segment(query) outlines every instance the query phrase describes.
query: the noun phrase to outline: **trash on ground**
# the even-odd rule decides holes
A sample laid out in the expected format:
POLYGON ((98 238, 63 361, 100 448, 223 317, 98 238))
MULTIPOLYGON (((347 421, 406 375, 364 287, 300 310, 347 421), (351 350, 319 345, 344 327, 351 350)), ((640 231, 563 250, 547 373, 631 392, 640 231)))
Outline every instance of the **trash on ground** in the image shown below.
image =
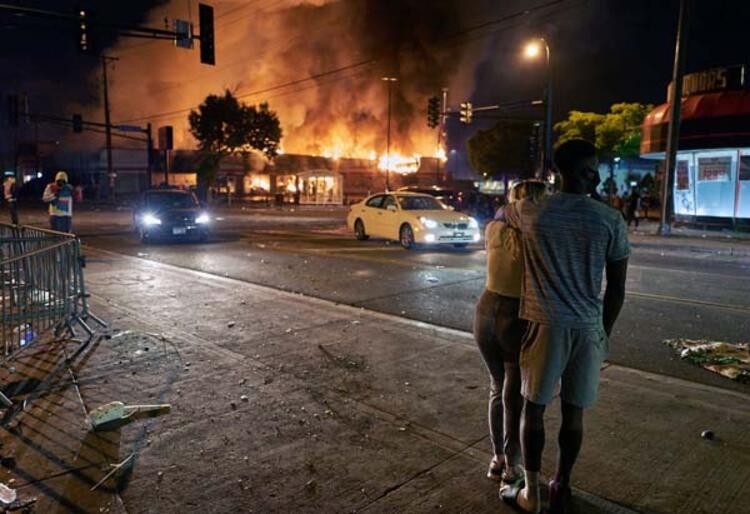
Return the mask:
POLYGON ((713 440, 715 436, 714 432, 710 430, 704 430, 703 432, 702 430, 701 437, 704 439, 709 440, 713 440))
POLYGON ((111 476, 121 471, 126 465, 130 464, 132 460, 136 453, 131 453, 128 457, 119 463, 115 465, 111 465, 112 469, 98 482, 93 486, 91 487, 90 491, 93 491, 108 480, 111 476))
POLYGON ((682 359, 702 367, 710 371, 739 382, 750 382, 750 352, 748 343, 731 343, 716 341, 681 339, 673 339, 663 341, 680 354, 682 359))
POLYGON ((126 405, 122 402, 118 401, 114 401, 93 409, 88 415, 92 430, 110 430, 124 425, 136 419, 147 417, 154 417, 169 413, 171 409, 171 404, 143 405, 126 405))
POLYGON ((9 487, 3 483, 0 483, 0 503, 7 506, 11 504, 16 501, 17 497, 17 493, 15 489, 9 487))
POLYGON ((434 282, 439 282, 439 280, 437 277, 431 276, 427 276, 426 279, 429 282, 436 283, 434 282))
POLYGON ((235 326, 236 324, 236 322, 234 321, 230 321, 230 323, 229 321, 227 325, 229 329, 230 328, 231 328, 235 326))
POLYGON ((138 252, 137 255, 137 256, 143 258, 143 257, 147 257, 150 255, 147 253, 138 252))

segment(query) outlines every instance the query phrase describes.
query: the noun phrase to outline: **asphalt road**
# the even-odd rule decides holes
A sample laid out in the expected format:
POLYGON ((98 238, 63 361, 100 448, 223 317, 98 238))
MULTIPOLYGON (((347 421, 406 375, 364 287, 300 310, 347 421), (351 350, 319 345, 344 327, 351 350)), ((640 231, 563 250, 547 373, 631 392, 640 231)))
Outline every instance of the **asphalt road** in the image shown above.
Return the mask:
MULTIPOLYGON (((471 330, 474 305, 484 285, 485 251, 478 245, 461 251, 452 248, 405 251, 396 244, 376 240, 357 242, 344 227, 345 211, 336 208, 308 210, 303 208, 294 211, 236 210, 217 219, 214 235, 207 244, 169 243, 142 245, 130 230, 130 212, 80 213, 75 221, 77 231, 86 245, 290 291, 467 331, 471 330)), ((662 341, 680 337, 738 342, 747 341, 750 327, 750 258, 683 250, 678 247, 660 249, 652 244, 634 245, 630 263, 627 300, 612 338, 610 360, 622 365, 727 388, 749 391, 750 386, 737 384, 679 360, 662 341)))

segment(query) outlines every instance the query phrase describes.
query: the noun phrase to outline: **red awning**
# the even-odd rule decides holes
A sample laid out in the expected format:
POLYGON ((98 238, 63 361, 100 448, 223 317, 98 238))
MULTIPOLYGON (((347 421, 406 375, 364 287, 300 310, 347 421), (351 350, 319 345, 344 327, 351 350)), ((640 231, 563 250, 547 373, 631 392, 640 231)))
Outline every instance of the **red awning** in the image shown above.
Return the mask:
MULTIPOLYGON (((750 90, 733 91, 709 93, 690 96, 682 99, 681 119, 685 120, 734 116, 750 115, 750 90)), ((654 108, 644 119, 644 127, 662 124, 669 121, 669 104, 665 103, 654 108)))

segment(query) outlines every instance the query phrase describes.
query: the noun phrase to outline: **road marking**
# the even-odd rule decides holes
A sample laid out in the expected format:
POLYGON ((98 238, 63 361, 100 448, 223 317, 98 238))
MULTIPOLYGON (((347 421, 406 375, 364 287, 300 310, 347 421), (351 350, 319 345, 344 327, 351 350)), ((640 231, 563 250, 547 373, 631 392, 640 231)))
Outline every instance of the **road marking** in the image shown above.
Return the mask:
POLYGON ((676 297, 651 293, 633 292, 626 292, 626 296, 632 296, 659 301, 701 306, 718 308, 743 312, 750 312, 750 306, 720 303, 687 298, 676 297))

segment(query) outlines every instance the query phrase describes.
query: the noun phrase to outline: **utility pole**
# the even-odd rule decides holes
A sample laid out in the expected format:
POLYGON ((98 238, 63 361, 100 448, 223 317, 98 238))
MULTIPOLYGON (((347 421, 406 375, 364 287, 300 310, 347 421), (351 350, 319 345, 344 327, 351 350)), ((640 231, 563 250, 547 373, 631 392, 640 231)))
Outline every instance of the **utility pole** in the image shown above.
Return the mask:
POLYGON ((146 190, 150 189, 152 186, 153 158, 153 146, 152 127, 151 123, 148 123, 146 131, 147 143, 147 181, 146 190))
MULTIPOLYGON (((446 115, 448 96, 448 88, 442 88, 440 116, 440 123, 438 127, 437 144, 438 151, 440 150, 442 141, 443 134, 446 129, 446 122, 447 118, 446 115)), ((437 154, 436 171, 436 186, 440 181, 441 155, 437 154)))
POLYGON ((391 126, 392 95, 392 84, 398 80, 396 77, 382 77, 383 81, 387 82, 388 90, 388 102, 387 125, 387 138, 386 161, 386 191, 390 191, 390 187, 389 176, 391 163, 390 156, 391 126))
POLYGON ((108 199, 111 201, 114 200, 114 175, 112 157, 112 140, 110 116, 110 109, 108 91, 108 86, 107 69, 108 61, 115 61, 119 59, 107 56, 101 56, 103 79, 103 97, 104 103, 105 125, 106 150, 107 158, 107 175, 109 179, 108 199))
POLYGON ((682 90, 689 19, 690 0, 681 0, 676 40, 671 93, 669 100, 670 115, 668 129, 668 135, 666 151, 666 158, 662 183, 661 213, 659 229, 659 234, 663 236, 669 236, 671 231, 672 195, 674 172, 676 165, 676 157, 679 141, 679 132, 681 117, 682 90))

